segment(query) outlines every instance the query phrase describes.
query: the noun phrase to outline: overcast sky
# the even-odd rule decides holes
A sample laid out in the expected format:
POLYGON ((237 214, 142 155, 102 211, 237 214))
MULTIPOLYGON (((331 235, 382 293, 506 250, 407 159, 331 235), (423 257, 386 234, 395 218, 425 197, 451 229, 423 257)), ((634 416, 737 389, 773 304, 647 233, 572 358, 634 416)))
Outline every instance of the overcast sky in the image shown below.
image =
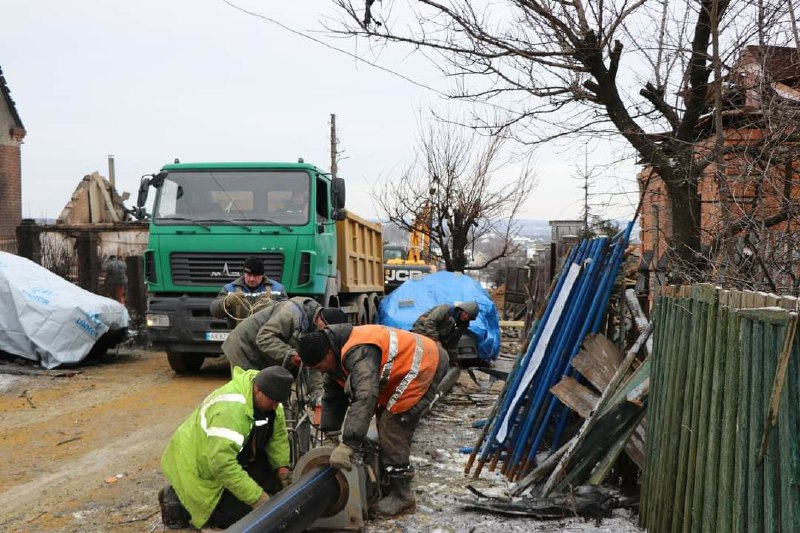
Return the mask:
MULTIPOLYGON (((242 12, 220 0, 138 0, 129 2, 102 0, 3 0, 0 15, 0 64, 28 134, 22 147, 23 217, 57 217, 82 177, 96 170, 107 176, 107 154, 116 157, 117 190, 135 195, 141 175, 151 173, 178 157, 182 161, 294 161, 299 157, 327 170, 329 166, 329 114, 336 113, 340 148, 345 152, 338 171, 348 184, 348 208, 368 218, 378 216, 369 195, 375 182, 395 177, 411 159, 417 136, 419 111, 433 108, 453 116, 467 113, 463 103, 446 101, 435 92, 363 63, 270 22, 242 12)), ((583 164, 583 146, 567 144, 540 149, 532 155, 539 182, 522 214, 524 218, 550 219, 578 217, 583 201, 582 183, 574 178, 577 164, 583 164)), ((363 53, 352 40, 333 39, 325 33, 321 21, 335 13, 329 0, 278 1, 272 0, 230 0, 235 4, 352 53, 363 53)), ((630 163, 604 170, 591 191, 612 193, 612 207, 603 211, 606 216, 620 218, 632 216, 635 198, 617 193, 634 190, 634 166, 630 163)), ((377 63, 445 93, 449 83, 425 59, 391 47, 380 52, 377 63)), ((610 157, 610 148, 599 146, 588 165, 610 157)))

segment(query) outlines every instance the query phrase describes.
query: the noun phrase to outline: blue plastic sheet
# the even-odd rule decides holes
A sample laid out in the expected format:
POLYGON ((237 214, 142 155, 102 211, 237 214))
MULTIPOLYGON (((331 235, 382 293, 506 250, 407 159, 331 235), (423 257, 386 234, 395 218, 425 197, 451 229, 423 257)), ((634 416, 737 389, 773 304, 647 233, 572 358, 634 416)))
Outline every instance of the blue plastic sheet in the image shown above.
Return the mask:
POLYGON ((479 313, 477 318, 470 322, 469 331, 474 334, 477 340, 478 357, 483 360, 494 360, 499 353, 500 343, 499 315, 494 303, 478 282, 466 275, 445 271, 441 271, 418 278, 406 281, 380 302, 378 323, 401 329, 410 330, 413 324, 421 314, 437 305, 474 300, 479 304, 479 313))

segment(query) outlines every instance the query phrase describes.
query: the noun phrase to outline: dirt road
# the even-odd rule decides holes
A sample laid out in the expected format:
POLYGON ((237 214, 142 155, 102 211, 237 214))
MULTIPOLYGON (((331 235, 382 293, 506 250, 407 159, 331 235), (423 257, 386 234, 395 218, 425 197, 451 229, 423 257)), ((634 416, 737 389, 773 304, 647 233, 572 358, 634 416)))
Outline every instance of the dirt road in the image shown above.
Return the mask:
POLYGON ((227 364, 206 365, 197 376, 177 377, 169 367, 164 353, 141 351, 122 351, 117 355, 105 356, 110 363, 82 367, 79 374, 68 377, 0 375, 0 503, 0 531, 58 531, 71 532, 102 531, 139 532, 161 527, 156 492, 163 483, 159 465, 160 454, 174 429, 210 391, 223 383, 229 377, 227 364))
MULTIPOLYGON (((164 483, 159 464, 160 456, 173 430, 210 391, 224 383, 229 375, 225 361, 207 362, 196 376, 175 376, 161 352, 122 350, 116 355, 107 356, 107 363, 81 367, 78 374, 67 377, 10 375, 0 372, 0 531, 49 532, 163 532, 156 493, 164 483)), ((464 455, 457 453, 460 446, 472 446, 478 431, 471 427, 471 422, 487 415, 492 399, 475 406, 467 399, 475 391, 464 374, 460 385, 422 422, 415 439, 412 459, 417 467, 417 513, 400 519, 369 523, 368 532, 401 531, 567 531, 639 531, 625 515, 604 521, 602 527, 576 519, 544 522, 521 518, 505 518, 462 511, 457 500, 469 496, 468 484, 483 490, 502 488, 504 480, 489 477, 476 480, 463 476, 464 455)))

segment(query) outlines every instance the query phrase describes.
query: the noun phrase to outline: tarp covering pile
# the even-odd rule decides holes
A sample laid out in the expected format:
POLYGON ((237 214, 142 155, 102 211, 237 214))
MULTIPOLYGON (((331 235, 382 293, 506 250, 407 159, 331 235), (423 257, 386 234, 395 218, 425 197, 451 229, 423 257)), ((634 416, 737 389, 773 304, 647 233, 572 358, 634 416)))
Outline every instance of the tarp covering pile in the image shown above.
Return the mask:
POLYGON ((409 330, 420 315, 437 305, 469 301, 476 301, 480 307, 478 317, 470 322, 469 329, 477 338, 478 358, 485 360, 495 359, 499 353, 500 343, 499 314, 493 301, 478 282, 466 275, 446 271, 442 271, 414 279, 408 280, 381 301, 379 309, 379 323, 392 327, 409 330))
POLYGON ((27 259, 8 253, 0 252, 0 350, 24 358, 40 362, 41 366, 50 369, 65 363, 77 363, 84 359, 104 333, 128 327, 129 316, 125 306, 111 299, 92 293, 81 288, 27 259))

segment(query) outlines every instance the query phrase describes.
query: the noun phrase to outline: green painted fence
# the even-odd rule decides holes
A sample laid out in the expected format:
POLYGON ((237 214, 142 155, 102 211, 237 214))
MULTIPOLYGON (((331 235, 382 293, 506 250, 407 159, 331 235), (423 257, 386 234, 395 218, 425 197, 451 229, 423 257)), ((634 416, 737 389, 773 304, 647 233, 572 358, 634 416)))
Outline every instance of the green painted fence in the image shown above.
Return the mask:
POLYGON ((748 292, 727 291, 704 285, 665 288, 660 292, 654 313, 655 335, 652 360, 645 467, 642 480, 641 522, 651 532, 800 532, 800 341, 795 341, 798 299, 748 292))

